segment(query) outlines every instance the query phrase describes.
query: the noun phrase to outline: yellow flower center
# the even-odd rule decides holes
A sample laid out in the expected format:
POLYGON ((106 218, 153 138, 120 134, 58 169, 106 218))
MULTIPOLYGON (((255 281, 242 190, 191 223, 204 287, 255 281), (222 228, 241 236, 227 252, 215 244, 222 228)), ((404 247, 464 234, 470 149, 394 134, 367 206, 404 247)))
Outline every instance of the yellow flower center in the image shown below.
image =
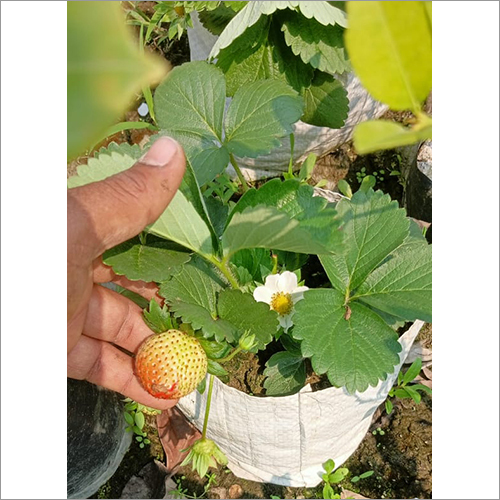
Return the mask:
POLYGON ((271 309, 277 312, 282 316, 284 316, 290 313, 293 307, 293 303, 292 299, 291 294, 282 292, 277 292, 272 296, 270 305, 271 309))

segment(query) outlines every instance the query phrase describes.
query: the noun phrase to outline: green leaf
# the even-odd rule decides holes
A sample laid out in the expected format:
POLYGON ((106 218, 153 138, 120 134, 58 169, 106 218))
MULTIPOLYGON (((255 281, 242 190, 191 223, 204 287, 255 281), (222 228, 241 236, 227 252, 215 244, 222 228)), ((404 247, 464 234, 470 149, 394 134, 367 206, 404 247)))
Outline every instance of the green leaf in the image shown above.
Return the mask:
POLYGON ((280 35, 280 28, 266 16, 262 16, 256 24, 249 28, 228 47, 222 50, 219 54, 217 64, 224 72, 226 76, 227 94, 232 97, 238 89, 250 83, 260 80, 271 79, 280 80, 289 85, 297 91, 302 92, 305 87, 309 86, 313 76, 313 68, 309 65, 303 63, 301 59, 293 54, 280 35))
POLYGON ((198 385, 196 390, 201 394, 202 394, 205 392, 206 386, 206 378, 204 378, 198 385))
POLYGON ((282 251, 273 251, 278 257, 278 262, 284 269, 292 272, 301 269, 307 262, 309 258, 308 254, 304 254, 282 251))
POLYGON ((224 377, 228 375, 228 372, 217 362, 211 359, 208 359, 207 370, 208 373, 215 376, 220 377, 224 377))
POLYGON ((231 257, 231 263, 238 267, 242 267, 247 270, 251 278, 252 279, 262 284, 266 275, 270 273, 273 267, 273 264, 270 251, 263 248, 254 248, 252 249, 244 249, 237 252, 231 257))
POLYGON ((294 339, 288 334, 285 334, 281 335, 279 340, 285 349, 291 354, 297 357, 301 357, 302 359, 302 355, 300 346, 300 342, 299 342, 294 339))
POLYGON ((155 92, 154 101, 158 124, 164 133, 177 139, 183 145, 187 157, 195 172, 200 186, 211 180, 225 169, 229 162, 229 158, 227 150, 221 146, 222 140, 222 125, 225 103, 226 92, 224 75, 218 68, 203 61, 194 61, 175 68, 158 87, 155 92))
POLYGON ((115 291, 132 301, 142 309, 143 309, 148 306, 148 301, 142 296, 132 291, 117 285, 114 286, 115 291))
POLYGON ((422 360, 421 358, 417 358, 408 369, 404 375, 403 380, 403 384, 405 385, 413 381, 419 374, 422 368, 422 360))
POLYGON ((340 128, 344 125, 348 115, 349 109, 349 101, 347 97, 347 92, 340 82, 326 73, 316 71, 310 86, 304 92, 305 111, 301 119, 305 122, 320 127, 340 128))
POLYGON ((269 248, 309 254, 321 254, 329 252, 324 244, 311 238, 311 233, 306 229, 301 227, 301 223, 274 208, 261 205, 256 207, 248 207, 243 212, 234 214, 222 237, 222 243, 225 255, 230 256, 239 250, 246 248, 269 248))
POLYGON ((135 423, 134 418, 130 413, 126 412, 124 414, 125 421, 131 426, 133 426, 135 423))
POLYGON ((278 320, 277 313, 269 308, 268 304, 260 302, 256 302, 252 295, 238 290, 233 290, 227 289, 220 293, 217 306, 220 317, 235 327, 238 332, 238 340, 246 331, 250 335, 255 335, 255 339, 256 345, 252 351, 261 350, 271 341, 278 328, 278 320))
POLYGON ((152 298, 149 304, 149 310, 144 309, 143 314, 144 320, 147 325, 153 332, 157 333, 161 333, 173 328, 171 317, 167 306, 162 307, 152 298))
POLYGON ((275 2, 254 1, 246 3, 248 4, 231 20, 215 43, 209 55, 209 60, 218 56, 220 50, 226 48, 231 44, 249 28, 259 21, 263 14, 270 15, 278 9, 284 9, 289 7, 289 2, 275 2))
POLYGON ((430 245, 420 245, 419 247, 405 249, 373 271, 359 288, 352 300, 356 298, 378 309, 390 314, 409 321, 421 319, 427 322, 432 322, 432 251, 430 245))
POLYGON ((143 246, 137 236, 105 252, 103 256, 103 263, 113 267, 113 271, 119 275, 124 275, 131 280, 142 280, 148 282, 160 282, 165 280, 180 270, 181 266, 190 259, 190 255, 170 242, 162 241, 152 241, 143 246))
POLYGON ((217 295, 226 285, 213 269, 198 259, 187 263, 180 273, 174 276, 168 281, 161 284, 159 294, 165 298, 171 309, 177 317, 182 317, 183 321, 192 325, 193 329, 202 329, 204 336, 208 338, 215 336, 217 340, 226 339, 230 342, 234 341, 237 333, 235 327, 218 318, 217 305, 217 295))
POLYGON ((417 391, 411 386, 405 386, 404 388, 405 390, 410 396, 416 404, 419 404, 421 400, 421 394, 417 391))
POLYGON ((167 66, 161 58, 148 54, 141 54, 126 27, 121 6, 115 2, 73 2, 68 5, 67 70, 68 96, 67 104, 68 113, 67 117, 68 131, 67 142, 68 160, 82 153, 102 136, 108 127, 112 125, 126 109, 142 86, 158 81, 167 72, 167 66))
POLYGON ((266 363, 264 387, 266 390, 266 396, 284 396, 297 393, 304 386, 306 378, 306 369, 303 356, 296 356, 286 351, 274 354, 266 363))
POLYGON ((301 348, 303 356, 310 357, 314 371, 318 374, 327 373, 330 382, 337 387, 345 386, 350 393, 365 391, 369 385, 376 386, 380 380, 385 380, 399 362, 398 354, 401 350, 397 335, 381 318, 368 308, 355 302, 350 303, 351 314, 349 319, 345 319, 346 311, 344 304, 344 294, 333 289, 305 291, 304 298, 295 305, 293 337, 302 341, 301 348))
POLYGON ((145 418, 143 413, 141 412, 136 412, 134 417, 135 423, 139 429, 143 429, 145 422, 145 418))
POLYGON ((406 389, 407 388, 398 388, 394 391, 395 397, 402 399, 411 399, 412 397, 406 389))
POLYGON ((215 35, 220 35, 231 20, 235 15, 235 11, 231 8, 223 3, 219 4, 216 9, 210 11, 206 10, 198 13, 200 21, 204 27, 206 29, 215 35))
POLYGON ((422 384, 415 384, 411 386, 412 388, 412 389, 424 392, 430 395, 432 394, 432 389, 422 384))
POLYGON ((207 211, 209 217, 215 233, 217 238, 221 237, 227 220, 229 209, 228 205, 226 205, 218 198, 211 196, 206 198, 205 199, 205 204, 207 211))
POLYGON ((329 475, 329 479, 330 483, 334 483, 335 484, 340 482, 348 475, 349 471, 347 468, 339 468, 333 473, 329 475))
POLYGON ((392 413, 393 409, 393 404, 388 398, 385 402, 385 407, 387 414, 388 414, 392 413))
POLYGON ((335 466, 335 462, 331 459, 330 459, 328 460, 322 464, 323 469, 326 471, 327 475, 334 471, 335 466))
POLYGON ((217 359, 222 358, 228 355, 231 349, 230 345, 224 342, 217 342, 208 340, 204 338, 197 338, 202 347, 207 355, 207 357, 213 359, 217 359))
POLYGON ((390 149, 402 146, 409 145, 432 138, 432 124, 430 118, 427 124, 421 128, 413 127, 406 127, 398 123, 384 120, 367 121, 357 125, 354 131, 354 144, 358 154, 366 154, 385 149, 390 149))
POLYGON ((309 19, 313 18, 323 25, 333 25, 337 24, 343 27, 347 27, 347 17, 344 11, 334 6, 330 5, 331 2, 321 1, 299 1, 298 3, 301 14, 309 19))
MULTIPOLYGON (((212 242, 212 234, 207 225, 196 209, 180 189, 174 197, 167 208, 155 223, 145 229, 159 236, 173 241, 196 252, 206 255, 211 255, 213 251, 212 242)), ((126 154, 131 150, 129 145, 114 145, 109 151, 101 150, 96 158, 89 158, 87 165, 81 165, 78 169, 78 175, 68 178, 68 187, 71 188, 102 180, 132 167, 136 162, 136 158, 126 154)), ((135 155, 137 150, 133 150, 135 155)))
POLYGON ((282 23, 282 31, 284 32, 285 42, 296 56, 300 56, 303 62, 310 65, 314 68, 331 75, 344 73, 351 70, 351 68, 343 40, 343 36, 344 30, 338 26, 325 26, 313 19, 308 20, 297 13, 288 11, 280 15, 280 19, 282 23))
POLYGON ((307 181, 311 176, 317 159, 317 155, 313 153, 310 153, 305 160, 302 165, 299 172, 299 180, 303 181, 307 181))
POLYGON ((325 484, 325 485, 323 488, 323 494, 322 498, 327 499, 332 499, 336 497, 332 488, 329 484, 325 484))
MULTIPOLYGON (((251 207, 257 207, 262 204, 287 215, 292 219, 300 222, 300 229, 309 232, 308 240, 316 241, 332 250, 338 250, 341 242, 341 232, 337 230, 340 223, 336 210, 328 206, 327 201, 321 197, 313 197, 314 189, 310 186, 293 179, 282 182, 277 178, 264 184, 259 190, 251 189, 242 196, 231 212, 228 219, 228 226, 232 223, 233 217, 251 207)), ((270 244, 266 247, 275 250, 295 250, 281 248, 270 244)), ((314 251, 306 252, 301 253, 315 253, 314 251)))
POLYGON ((275 80, 261 80, 238 89, 230 105, 225 119, 226 129, 226 140, 225 144, 229 151, 240 157, 254 157, 269 153, 273 149, 281 145, 280 138, 287 136, 292 132, 292 125, 301 117, 303 110, 303 100, 293 89, 283 82, 275 80))
POLYGON ((348 289, 352 291, 359 286, 376 267, 395 249, 404 241, 408 234, 409 223, 404 210, 399 208, 396 201, 391 201, 389 195, 385 195, 380 191, 375 192, 370 189, 366 193, 359 191, 355 193, 351 199, 342 199, 336 206, 339 216, 343 220, 344 224, 341 230, 344 236, 344 253, 340 255, 322 256, 320 259, 333 286, 342 291, 348 289))
POLYGON ((424 2, 394 2, 374 1, 372 2, 351 2, 347 4, 348 10, 349 27, 346 33, 346 44, 353 67, 362 83, 374 98, 388 104, 392 109, 399 110, 410 109, 417 111, 430 92, 432 83, 432 33, 424 2))
POLYGON ((364 479, 370 477, 374 474, 374 471, 372 470, 362 473, 359 477, 360 479, 364 479))

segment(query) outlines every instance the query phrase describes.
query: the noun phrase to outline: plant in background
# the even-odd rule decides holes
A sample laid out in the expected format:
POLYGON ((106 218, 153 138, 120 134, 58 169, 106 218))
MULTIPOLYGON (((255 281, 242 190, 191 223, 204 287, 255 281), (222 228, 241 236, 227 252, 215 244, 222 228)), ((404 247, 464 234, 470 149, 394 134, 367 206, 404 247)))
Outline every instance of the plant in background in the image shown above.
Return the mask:
POLYGON ((428 387, 422 384, 410 384, 420 373, 422 366, 422 362, 421 358, 417 358, 403 375, 403 371, 399 371, 397 383, 389 390, 388 398, 385 403, 385 408, 387 413, 390 414, 393 409, 393 403, 389 398, 411 399, 418 405, 421 401, 421 396, 420 392, 424 392, 428 394, 432 394, 432 390, 428 387))
POLYGON ((351 483, 357 483, 359 480, 364 479, 365 479, 372 476, 374 474, 374 470, 370 470, 363 473, 358 476, 354 476, 350 479, 351 483))
POLYGON ((136 402, 127 397, 125 400, 124 414, 124 418, 129 427, 125 428, 127 432, 134 432, 136 441, 139 443, 139 447, 143 448, 152 442, 147 437, 147 433, 143 431, 145 423, 145 414, 152 415, 157 415, 161 413, 161 411, 146 406, 136 402))
POLYGON ((347 3, 347 11, 349 23, 345 38, 347 48, 353 68, 362 83, 374 98, 388 105, 392 110, 410 110, 415 116, 407 126, 386 120, 369 121, 359 124, 354 131, 354 143, 357 151, 361 154, 410 144, 432 137, 432 120, 422 109, 422 104, 429 95, 432 85, 432 6, 430 1, 391 2, 385 1, 356 1, 347 3))
POLYGON ((335 467, 335 462, 331 458, 323 464, 323 468, 326 472, 321 476, 324 482, 323 493, 322 499, 340 499, 341 497, 340 492, 343 490, 340 488, 338 493, 335 492, 334 488, 348 475, 349 471, 347 468, 339 468, 334 471, 335 467))

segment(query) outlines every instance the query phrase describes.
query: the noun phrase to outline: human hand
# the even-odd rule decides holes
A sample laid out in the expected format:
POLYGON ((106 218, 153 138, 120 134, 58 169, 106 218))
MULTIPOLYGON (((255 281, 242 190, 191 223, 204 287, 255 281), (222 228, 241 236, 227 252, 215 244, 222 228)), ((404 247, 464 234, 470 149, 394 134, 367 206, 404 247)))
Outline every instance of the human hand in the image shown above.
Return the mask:
MULTIPOLYGON (((181 146, 171 138, 163 137, 155 142, 146 155, 130 169, 99 182, 68 190, 68 249, 67 276, 68 328, 67 339, 68 345, 67 374, 69 378, 83 379, 118 392, 145 405, 161 409, 172 407, 177 401, 157 399, 147 393, 134 374, 133 358, 115 346, 119 346, 130 352, 135 352, 142 341, 153 333, 144 322, 141 308, 122 295, 96 284, 109 281, 115 277, 111 269, 103 264, 101 257, 104 251, 135 236, 158 218, 171 201, 180 185, 185 169, 185 158, 181 146)), ((151 299, 156 291, 155 284, 146 285, 140 290, 135 290, 151 299)), ((122 278, 121 284, 127 286, 122 278)))

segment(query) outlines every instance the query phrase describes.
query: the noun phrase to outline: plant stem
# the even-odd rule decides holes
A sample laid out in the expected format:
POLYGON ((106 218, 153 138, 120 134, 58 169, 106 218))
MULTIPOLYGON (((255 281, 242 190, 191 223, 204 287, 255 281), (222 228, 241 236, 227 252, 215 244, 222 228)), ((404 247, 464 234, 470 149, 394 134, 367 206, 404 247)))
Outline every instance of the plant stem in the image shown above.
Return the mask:
POLYGON ((230 160, 231 164, 235 170, 238 177, 241 183, 244 194, 247 190, 248 191, 249 187, 246 180, 241 171, 232 153, 230 153, 230 160))
POLYGON ((234 358, 237 354, 243 350, 244 349, 240 346, 238 346, 234 351, 227 356, 223 358, 217 360, 218 363, 223 363, 229 361, 234 358))
POLYGON ((211 397, 212 395, 214 376, 210 374, 209 388, 207 396, 207 401, 206 405, 204 421, 202 433, 202 439, 206 439, 206 433, 211 402, 211 397))
POLYGON ((227 265, 227 260, 220 261, 216 258, 212 256, 208 257, 209 256, 205 257, 214 265, 218 268, 227 279, 231 285, 235 290, 240 288, 239 284, 235 278, 231 271, 227 265))
POLYGON ((291 152, 289 164, 288 171, 289 176, 293 177, 293 167, 294 147, 294 135, 292 132, 290 135, 290 142, 291 152))

